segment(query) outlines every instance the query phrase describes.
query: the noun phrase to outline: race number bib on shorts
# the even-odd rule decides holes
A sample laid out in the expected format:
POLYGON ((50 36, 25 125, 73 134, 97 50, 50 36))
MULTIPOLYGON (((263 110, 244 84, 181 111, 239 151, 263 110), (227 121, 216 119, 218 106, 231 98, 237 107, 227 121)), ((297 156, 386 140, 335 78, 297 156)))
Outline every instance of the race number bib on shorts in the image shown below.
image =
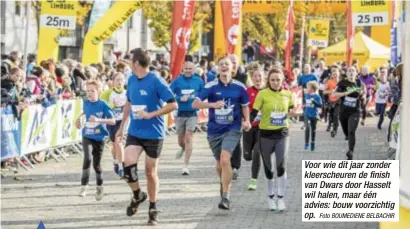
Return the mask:
POLYGON ((220 124, 231 124, 233 121, 233 109, 231 108, 227 108, 229 109, 215 109, 215 121, 220 124))
POLYGON ((98 134, 100 133, 100 129, 96 127, 100 126, 99 125, 99 123, 95 122, 86 122, 84 126, 85 130, 85 134, 88 135, 98 134))
POLYGON ((115 107, 111 110, 113 110, 115 120, 121 120, 123 115, 123 107, 115 107))
POLYGON ((146 105, 132 105, 132 119, 141 119, 140 115, 139 117, 139 112, 144 111, 146 111, 146 105))
POLYGON ((282 112, 272 112, 270 116, 270 122, 272 126, 283 126, 285 125, 285 121, 287 117, 286 113, 282 112))
POLYGON ((352 107, 352 108, 356 107, 357 103, 357 98, 350 97, 346 96, 344 100, 343 105, 347 107, 352 107))

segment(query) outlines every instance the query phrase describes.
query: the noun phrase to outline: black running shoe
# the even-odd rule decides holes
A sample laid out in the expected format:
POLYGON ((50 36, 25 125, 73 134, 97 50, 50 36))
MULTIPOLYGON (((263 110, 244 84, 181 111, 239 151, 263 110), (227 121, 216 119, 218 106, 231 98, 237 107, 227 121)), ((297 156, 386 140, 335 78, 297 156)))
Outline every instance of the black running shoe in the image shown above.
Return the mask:
POLYGON ((141 191, 140 197, 141 198, 137 199, 134 197, 131 198, 131 202, 129 206, 127 208, 127 216, 131 216, 137 213, 138 209, 138 206, 147 199, 147 195, 146 193, 141 191))
POLYGON ((347 158, 347 160, 353 160, 353 152, 349 150, 346 154, 347 158))
POLYGON ((149 215, 149 217, 148 224, 153 225, 157 225, 158 221, 158 211, 155 209, 150 209, 148 213, 149 215))
POLYGON ((230 204, 229 200, 226 198, 222 198, 221 202, 219 203, 218 208, 224 210, 229 210, 230 208, 229 204, 230 206, 230 204))
POLYGON ((338 133, 334 130, 332 130, 331 132, 331 136, 333 139, 336 135, 338 133))
POLYGON ((331 128, 329 125, 326 130, 328 132, 330 132, 331 128))

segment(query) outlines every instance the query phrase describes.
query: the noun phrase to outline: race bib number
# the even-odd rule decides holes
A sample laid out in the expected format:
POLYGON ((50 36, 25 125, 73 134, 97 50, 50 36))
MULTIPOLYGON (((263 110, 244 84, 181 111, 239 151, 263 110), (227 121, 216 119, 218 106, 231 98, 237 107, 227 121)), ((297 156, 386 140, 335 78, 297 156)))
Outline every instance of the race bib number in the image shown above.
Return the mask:
POLYGON ((379 94, 379 99, 384 100, 386 99, 387 95, 388 94, 384 91, 380 91, 379 94))
POLYGON ((218 124, 230 124, 232 123, 234 118, 233 117, 233 109, 231 108, 227 108, 229 109, 215 109, 215 119, 218 124))
POLYGON ((270 122, 272 126, 285 126, 285 121, 287 117, 286 113, 282 112, 272 112, 270 116, 270 122))
POLYGON ((305 106, 307 107, 305 108, 314 108, 315 106, 314 105, 314 101, 313 103, 314 99, 307 99, 306 102, 305 106))
POLYGON ((123 107, 115 107, 114 109, 113 107, 114 118, 117 120, 121 120, 123 116, 123 107))
POLYGON ((347 107, 352 107, 352 108, 356 107, 357 103, 357 98, 350 97, 346 96, 344 100, 343 105, 347 107))
POLYGON ((84 126, 85 130, 85 134, 88 135, 90 135, 99 134, 100 132, 99 128, 97 128, 99 125, 99 123, 95 122, 86 122, 84 126))
POLYGON ((132 118, 136 120, 137 119, 141 119, 140 115, 139 117, 139 112, 144 111, 146 111, 147 107, 146 109, 146 105, 132 105, 132 118))

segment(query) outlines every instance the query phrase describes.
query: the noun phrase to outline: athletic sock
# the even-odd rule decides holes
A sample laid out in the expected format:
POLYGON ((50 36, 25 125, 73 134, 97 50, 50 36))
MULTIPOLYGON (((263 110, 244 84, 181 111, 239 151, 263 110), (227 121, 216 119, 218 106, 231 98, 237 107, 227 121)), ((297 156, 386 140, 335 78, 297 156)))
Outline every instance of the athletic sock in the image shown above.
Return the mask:
POLYGON ((284 174, 280 177, 278 177, 278 196, 284 196, 285 189, 286 183, 286 173, 284 174))
POLYGON ((149 209, 156 209, 156 202, 151 202, 150 200, 149 209))
POLYGON ((229 192, 223 192, 222 197, 228 199, 228 201, 230 196, 229 192))
POLYGON ((274 186, 274 179, 267 179, 268 190, 268 194, 269 196, 273 196, 275 195, 274 186))
POLYGON ((139 188, 138 190, 134 191, 133 192, 134 196, 136 199, 140 199, 140 197, 141 189, 139 188))

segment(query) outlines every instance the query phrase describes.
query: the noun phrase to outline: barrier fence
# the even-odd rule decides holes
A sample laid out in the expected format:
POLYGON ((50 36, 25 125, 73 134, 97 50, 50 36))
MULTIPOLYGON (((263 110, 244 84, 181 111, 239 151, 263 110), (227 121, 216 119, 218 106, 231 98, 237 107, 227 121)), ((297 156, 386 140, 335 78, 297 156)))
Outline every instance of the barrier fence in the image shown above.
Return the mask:
MULTIPOLYGON (((21 120, 17 120, 14 116, 11 106, 1 108, 1 161, 11 158, 17 158, 21 165, 26 168, 21 162, 21 158, 25 159, 31 167, 34 167, 26 157, 26 155, 36 152, 45 151, 57 161, 61 158, 65 160, 66 156, 64 150, 68 147, 82 155, 81 145, 78 144, 81 142, 81 131, 75 127, 75 122, 77 118, 82 112, 83 101, 79 99, 75 100, 61 100, 49 107, 44 107, 41 105, 31 105, 22 112, 21 120)), ((303 98, 302 92, 299 88, 295 87, 291 89, 294 96, 296 112, 299 115, 303 114, 302 98, 303 98)), ((164 117, 166 132, 169 135, 175 134, 175 115, 172 113, 164 117)), ((198 123, 197 130, 201 132, 204 130, 200 127, 206 126, 208 119, 208 110, 203 109, 198 111, 198 123)), ((373 99, 367 106, 369 112, 374 112, 374 107, 375 103, 373 99)), ((396 144, 390 142, 391 146, 396 144)))

